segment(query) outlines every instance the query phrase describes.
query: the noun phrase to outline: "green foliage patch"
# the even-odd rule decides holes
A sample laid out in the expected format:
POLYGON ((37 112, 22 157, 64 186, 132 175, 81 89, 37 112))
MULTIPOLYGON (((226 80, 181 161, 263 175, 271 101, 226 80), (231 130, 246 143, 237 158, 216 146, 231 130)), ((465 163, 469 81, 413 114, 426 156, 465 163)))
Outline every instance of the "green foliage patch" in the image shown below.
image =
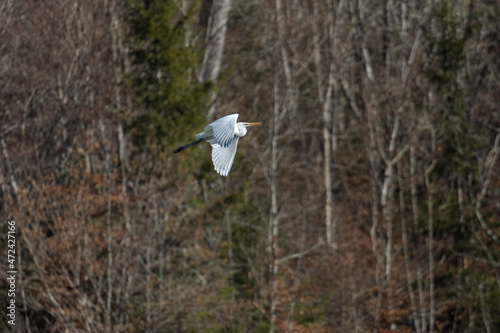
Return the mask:
POLYGON ((134 134, 135 144, 143 145, 152 142, 162 142, 172 144, 193 138, 195 130, 201 128, 204 121, 202 114, 207 105, 207 98, 210 85, 198 82, 196 78, 196 69, 202 57, 202 47, 200 33, 197 29, 196 20, 196 14, 199 9, 199 2, 195 1, 187 8, 179 8, 179 2, 170 0, 165 1, 155 0, 150 1, 128 0, 129 13, 131 48, 131 57, 134 65, 141 69, 130 76, 130 84, 134 91, 136 105, 145 111, 129 123, 129 128, 134 134))

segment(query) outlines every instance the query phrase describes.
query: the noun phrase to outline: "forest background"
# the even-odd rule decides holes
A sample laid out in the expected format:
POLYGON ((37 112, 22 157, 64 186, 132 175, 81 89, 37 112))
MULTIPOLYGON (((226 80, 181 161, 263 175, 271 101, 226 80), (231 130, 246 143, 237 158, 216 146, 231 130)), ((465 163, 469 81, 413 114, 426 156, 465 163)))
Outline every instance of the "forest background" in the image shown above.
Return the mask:
POLYGON ((273 0, 103 0, 71 1, 5 0, 0 3, 0 143, 1 290, 7 290, 7 221, 17 221, 16 327, 7 324, 7 295, 1 293, 1 331, 27 332, 498 332, 500 321, 500 2, 455 0, 273 0), (261 121, 264 126, 252 129, 242 141, 229 177, 220 177, 213 169, 207 143, 172 156, 171 149, 190 141, 211 121, 229 113, 239 113, 241 121, 261 121))

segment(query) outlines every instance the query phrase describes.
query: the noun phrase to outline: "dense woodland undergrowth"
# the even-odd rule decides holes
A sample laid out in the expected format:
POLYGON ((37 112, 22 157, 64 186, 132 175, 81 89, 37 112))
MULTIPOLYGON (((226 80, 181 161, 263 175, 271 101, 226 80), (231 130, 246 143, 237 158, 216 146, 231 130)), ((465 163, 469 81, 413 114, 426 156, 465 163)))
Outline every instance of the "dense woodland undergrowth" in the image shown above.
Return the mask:
MULTIPOLYGON (((7 324, 7 296, 3 294, 0 329, 21 332, 427 332, 495 332, 500 330, 500 7, 499 1, 327 0, 292 1, 220 0, 161 0, 21 1, 7 0, 0 3, 0 209, 2 235, 6 236, 8 220, 17 221, 16 327, 7 324), (171 149, 191 141, 206 123, 229 113, 239 113, 242 121, 262 121, 263 127, 252 129, 241 142, 230 176, 221 178, 213 169, 207 143, 172 156, 171 149)), ((0 289, 7 290, 7 237, 1 237, 0 289)))

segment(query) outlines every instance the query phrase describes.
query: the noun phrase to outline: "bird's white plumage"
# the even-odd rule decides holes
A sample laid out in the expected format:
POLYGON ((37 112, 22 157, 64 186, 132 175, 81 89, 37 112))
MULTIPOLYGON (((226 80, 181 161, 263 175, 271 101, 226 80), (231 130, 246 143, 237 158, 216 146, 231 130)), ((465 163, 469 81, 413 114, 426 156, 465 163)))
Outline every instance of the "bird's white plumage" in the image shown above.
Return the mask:
POLYGON ((212 160, 216 171, 223 176, 227 176, 233 164, 237 149, 237 145, 239 137, 236 136, 237 128, 237 119, 240 114, 233 114, 226 116, 219 119, 206 126, 204 132, 210 136, 207 140, 212 146, 212 160))
POLYGON ((204 134, 211 134, 219 145, 224 148, 228 147, 233 139, 235 135, 237 126, 237 119, 240 114, 232 114, 221 118, 213 122, 206 126, 204 132, 197 135, 196 137, 197 139, 202 138, 204 134))
POLYGON ((244 122, 237 122, 239 114, 231 114, 215 121, 206 126, 203 132, 196 135, 196 141, 187 145, 177 148, 172 152, 177 153, 202 141, 203 140, 207 141, 212 147, 212 160, 216 171, 223 176, 227 176, 233 164, 235 157, 239 138, 244 136, 247 132, 246 126, 258 126, 262 124, 259 122, 250 123, 244 122))
POLYGON ((235 158, 239 137, 235 136, 232 140, 228 147, 225 148, 216 143, 212 145, 212 159, 215 169, 219 174, 223 176, 227 176, 231 168, 235 158))

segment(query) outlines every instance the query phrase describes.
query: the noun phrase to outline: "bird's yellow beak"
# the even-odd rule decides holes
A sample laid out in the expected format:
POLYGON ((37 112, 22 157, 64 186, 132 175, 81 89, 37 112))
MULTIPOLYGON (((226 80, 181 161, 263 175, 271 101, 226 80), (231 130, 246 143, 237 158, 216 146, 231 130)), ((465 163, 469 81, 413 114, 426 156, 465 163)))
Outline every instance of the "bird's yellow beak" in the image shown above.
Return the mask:
POLYGON ((249 126, 260 126, 262 125, 261 122, 252 122, 244 124, 248 127, 249 126))

